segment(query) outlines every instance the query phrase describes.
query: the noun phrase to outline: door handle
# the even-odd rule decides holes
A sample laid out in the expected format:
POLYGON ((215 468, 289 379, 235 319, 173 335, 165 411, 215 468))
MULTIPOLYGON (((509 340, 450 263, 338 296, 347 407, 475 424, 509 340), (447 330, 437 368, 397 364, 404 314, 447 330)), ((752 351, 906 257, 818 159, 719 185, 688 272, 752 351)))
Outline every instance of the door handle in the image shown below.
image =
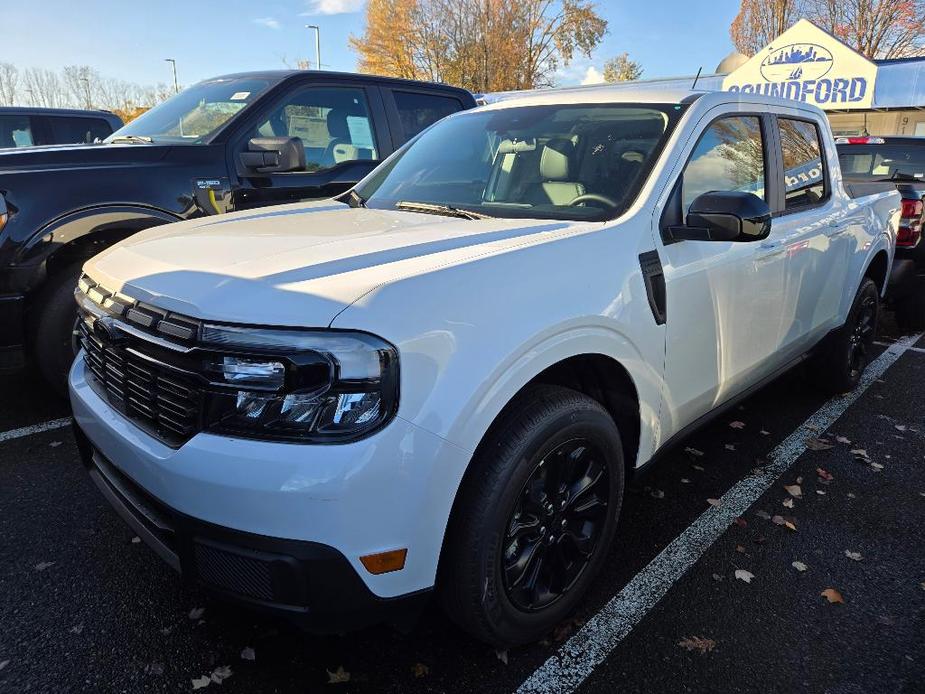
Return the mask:
POLYGON ((827 226, 825 234, 830 238, 841 234, 848 230, 848 226, 849 226, 847 222, 830 222, 827 226))

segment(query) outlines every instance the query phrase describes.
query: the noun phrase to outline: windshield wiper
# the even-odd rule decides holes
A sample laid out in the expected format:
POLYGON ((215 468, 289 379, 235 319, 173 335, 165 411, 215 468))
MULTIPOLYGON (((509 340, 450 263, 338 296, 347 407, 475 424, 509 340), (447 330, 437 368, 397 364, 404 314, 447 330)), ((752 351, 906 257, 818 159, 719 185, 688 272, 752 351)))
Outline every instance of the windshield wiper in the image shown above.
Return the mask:
POLYGON ((422 202, 406 201, 400 201, 394 206, 400 210, 425 213, 472 220, 485 219, 491 219, 491 215, 484 214, 479 212, 458 208, 448 205, 422 202))
POLYGON ((153 141, 152 137, 127 134, 128 135, 118 135, 109 140, 109 144, 120 143, 133 143, 152 144, 153 141))
POLYGON ((353 189, 347 192, 347 200, 345 201, 350 207, 355 208, 360 208, 358 207, 367 208, 366 200, 353 189))

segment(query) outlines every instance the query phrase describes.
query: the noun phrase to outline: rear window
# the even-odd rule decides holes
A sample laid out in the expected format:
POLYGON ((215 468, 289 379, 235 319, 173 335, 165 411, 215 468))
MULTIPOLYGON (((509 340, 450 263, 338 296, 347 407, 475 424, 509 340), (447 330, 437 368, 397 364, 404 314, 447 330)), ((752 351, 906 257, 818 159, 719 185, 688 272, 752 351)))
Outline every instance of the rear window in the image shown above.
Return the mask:
POLYGON ((864 181, 925 179, 925 141, 920 145, 889 145, 838 145, 838 151, 843 177, 864 181))
POLYGON ((54 116, 49 117, 52 133, 52 141, 57 144, 68 144, 91 143, 98 139, 101 140, 107 137, 112 133, 112 129, 105 119, 85 117, 67 117, 54 116))

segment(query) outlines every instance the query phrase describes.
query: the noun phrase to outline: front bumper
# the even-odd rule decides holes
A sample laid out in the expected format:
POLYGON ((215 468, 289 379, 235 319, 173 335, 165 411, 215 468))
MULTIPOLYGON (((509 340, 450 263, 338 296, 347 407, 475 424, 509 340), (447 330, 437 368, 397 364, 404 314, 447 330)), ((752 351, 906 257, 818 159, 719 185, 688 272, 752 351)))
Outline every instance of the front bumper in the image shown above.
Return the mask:
POLYGON ((142 538, 187 578, 229 597, 293 617, 310 629, 339 630, 384 620, 395 621, 433 587, 445 526, 467 454, 399 417, 375 435, 351 444, 315 446, 246 440, 200 433, 176 450, 169 448, 138 428, 102 400, 86 382, 82 353, 70 371, 71 398, 82 454, 96 485, 142 538), (361 556, 397 548, 409 549, 404 570, 378 575, 369 574, 358 560, 361 556))

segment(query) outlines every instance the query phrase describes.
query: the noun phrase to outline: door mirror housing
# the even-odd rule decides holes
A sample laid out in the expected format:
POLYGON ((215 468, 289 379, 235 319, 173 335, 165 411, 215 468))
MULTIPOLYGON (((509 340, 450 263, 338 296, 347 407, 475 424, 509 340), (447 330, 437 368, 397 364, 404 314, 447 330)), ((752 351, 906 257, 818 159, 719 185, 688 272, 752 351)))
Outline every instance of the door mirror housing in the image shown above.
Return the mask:
POLYGON ((248 140, 248 149, 240 154, 240 162, 247 171, 263 174, 280 172, 301 171, 305 169, 306 165, 305 151, 300 138, 294 137, 261 137, 248 140))
POLYGON ((771 229, 771 211, 766 202, 753 193, 737 191, 715 191, 705 193, 695 198, 690 207, 685 224, 669 226, 668 231, 672 241, 692 240, 697 241, 759 241, 767 238, 771 229))

